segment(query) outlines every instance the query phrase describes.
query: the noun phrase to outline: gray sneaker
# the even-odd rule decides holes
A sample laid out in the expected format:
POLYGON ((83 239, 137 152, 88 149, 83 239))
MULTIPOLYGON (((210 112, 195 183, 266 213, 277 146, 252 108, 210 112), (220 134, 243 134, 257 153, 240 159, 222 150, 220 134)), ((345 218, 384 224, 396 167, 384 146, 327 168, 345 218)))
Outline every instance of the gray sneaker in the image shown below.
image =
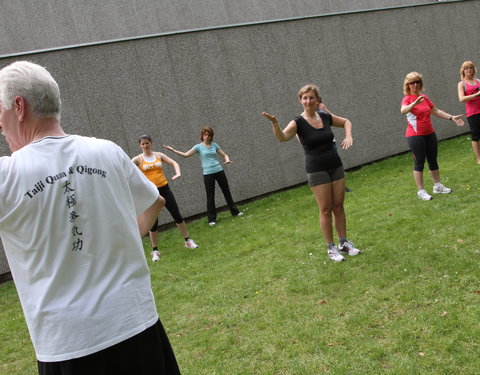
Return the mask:
POLYGON ((157 250, 151 252, 152 257, 152 261, 154 261, 155 262, 159 260, 161 255, 159 251, 157 250))
POLYGON ((440 183, 438 183, 434 185, 433 189, 433 193, 436 194, 447 194, 451 193, 452 190, 451 189, 446 187, 442 184, 440 183))
POLYGON ((185 246, 186 248, 195 249, 199 247, 194 241, 195 240, 189 239, 186 241, 185 242, 185 246))
POLYGON ((427 193, 424 189, 422 189, 417 192, 418 199, 419 198, 421 200, 427 201, 432 199, 432 196, 427 193))
POLYGON ((362 252, 358 249, 354 247, 353 243, 347 240, 342 244, 339 245, 339 252, 345 255, 354 256, 355 256, 361 253, 362 252))
POLYGON ((335 246, 331 247, 333 248, 328 249, 328 255, 331 260, 335 262, 340 262, 345 260, 345 259, 339 252, 337 247, 335 246))

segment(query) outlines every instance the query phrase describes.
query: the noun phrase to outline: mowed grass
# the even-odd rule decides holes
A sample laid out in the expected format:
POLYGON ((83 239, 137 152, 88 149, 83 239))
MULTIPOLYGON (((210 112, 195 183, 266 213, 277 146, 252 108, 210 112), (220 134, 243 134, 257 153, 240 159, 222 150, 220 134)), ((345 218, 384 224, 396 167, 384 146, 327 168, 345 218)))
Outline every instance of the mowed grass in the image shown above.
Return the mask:
MULTIPOLYGON (((480 184, 480 166, 476 165, 467 135, 439 143, 439 160, 443 183, 454 190, 451 195, 435 195, 432 201, 424 202, 417 199, 412 176, 412 161, 409 153, 397 156, 347 172, 347 186, 353 190, 345 196, 349 237, 364 253, 335 264, 327 258, 325 244, 319 230, 317 207, 308 186, 302 186, 241 205, 244 217, 232 218, 227 211, 221 213, 216 227, 210 228, 205 218, 187 223, 190 233, 200 246, 197 250, 185 249, 179 231, 173 229, 160 233, 161 261, 151 263, 149 240, 144 239, 145 252, 151 267, 153 288, 160 316, 169 336, 183 375, 306 374, 423 374, 477 374, 480 367, 480 311, 480 245, 478 239, 480 184)), ((0 353, 2 374, 36 374, 35 358, 13 283, 0 284, 0 353)), ((427 191, 431 192, 431 178, 425 174, 427 191)))

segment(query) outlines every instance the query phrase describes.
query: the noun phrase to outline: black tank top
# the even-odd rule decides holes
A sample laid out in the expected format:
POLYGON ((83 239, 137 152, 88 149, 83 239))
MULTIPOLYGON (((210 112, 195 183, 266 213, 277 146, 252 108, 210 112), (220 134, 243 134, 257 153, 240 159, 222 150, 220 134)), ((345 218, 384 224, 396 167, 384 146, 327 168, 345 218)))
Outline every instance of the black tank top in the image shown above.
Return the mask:
POLYGON ((334 135, 331 129, 332 123, 332 115, 321 112, 319 114, 323 123, 323 128, 317 129, 311 126, 303 117, 299 116, 294 119, 297 125, 297 131, 300 141, 303 146, 306 158, 305 162, 306 172, 310 173, 335 169, 342 166, 341 160, 333 144, 334 135))

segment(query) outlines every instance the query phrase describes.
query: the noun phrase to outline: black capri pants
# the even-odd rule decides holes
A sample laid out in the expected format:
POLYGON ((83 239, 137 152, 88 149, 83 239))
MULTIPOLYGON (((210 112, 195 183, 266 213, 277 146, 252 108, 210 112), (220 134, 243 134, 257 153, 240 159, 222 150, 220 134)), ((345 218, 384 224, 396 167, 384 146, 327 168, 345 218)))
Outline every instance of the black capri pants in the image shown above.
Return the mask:
POLYGON ((467 121, 468 121, 471 133, 471 140, 474 141, 478 142, 480 139, 480 113, 467 117, 467 121))
MULTIPOLYGON (((177 225, 178 224, 183 223, 184 220, 180 212, 174 196, 168 184, 158 188, 159 193, 165 200, 165 206, 171 215, 177 225)), ((150 230, 150 232, 155 232, 158 228, 158 217, 154 224, 150 230)))
POLYGON ((412 153, 414 160, 414 170, 417 171, 422 172, 424 168, 425 160, 427 160, 429 167, 430 171, 438 170, 439 168, 437 161, 438 147, 436 134, 435 132, 428 135, 423 135, 407 137, 407 141, 412 153))

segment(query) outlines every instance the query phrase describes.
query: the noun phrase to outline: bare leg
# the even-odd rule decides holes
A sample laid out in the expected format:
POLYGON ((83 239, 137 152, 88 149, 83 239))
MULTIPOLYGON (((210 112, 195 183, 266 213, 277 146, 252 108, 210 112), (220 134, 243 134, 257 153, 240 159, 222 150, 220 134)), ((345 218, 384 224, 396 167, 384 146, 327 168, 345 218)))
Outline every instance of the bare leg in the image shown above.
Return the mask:
POLYGON ((345 179, 343 178, 332 183, 332 192, 333 196, 332 200, 333 204, 333 213, 335 225, 336 230, 339 238, 346 238, 346 217, 344 209, 345 183, 345 179))
POLYGON ((152 247, 153 248, 158 246, 158 231, 150 231, 149 234, 152 247))
POLYGON ((424 189, 423 176, 423 172, 421 171, 416 171, 414 170, 413 172, 414 180, 418 190, 420 190, 424 189))
POLYGON ((332 183, 328 183, 326 184, 318 185, 310 188, 316 199, 319 210, 319 215, 320 227, 324 237, 327 243, 333 243, 332 213, 333 209, 333 204, 332 183))
POLYGON ((189 236, 189 234, 186 225, 185 221, 181 222, 183 223, 176 223, 176 225, 183 237, 184 238, 188 238, 189 236))
POLYGON ((480 157, 479 142, 477 141, 472 141, 472 148, 476 157, 477 161, 477 164, 480 164, 480 157))
POLYGON ((434 170, 430 171, 432 179, 434 183, 439 183, 440 181, 440 174, 438 169, 436 170, 434 170))

